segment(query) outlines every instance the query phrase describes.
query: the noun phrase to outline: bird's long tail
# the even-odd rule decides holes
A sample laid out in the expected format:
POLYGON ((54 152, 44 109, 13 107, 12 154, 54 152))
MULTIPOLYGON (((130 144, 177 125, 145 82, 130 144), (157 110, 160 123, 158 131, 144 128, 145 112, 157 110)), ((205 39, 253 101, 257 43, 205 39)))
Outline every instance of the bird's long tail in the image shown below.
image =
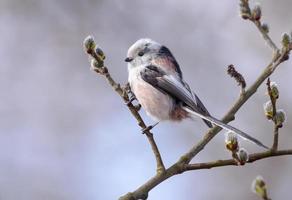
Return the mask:
POLYGON ((234 127, 224 123, 221 121, 211 116, 207 116, 198 112, 194 111, 187 107, 183 107, 183 109, 187 111, 189 113, 194 116, 197 116, 214 124, 226 130, 231 131, 237 134, 242 137, 242 138, 250 141, 264 148, 269 149, 268 147, 263 144, 263 143, 249 135, 234 127))

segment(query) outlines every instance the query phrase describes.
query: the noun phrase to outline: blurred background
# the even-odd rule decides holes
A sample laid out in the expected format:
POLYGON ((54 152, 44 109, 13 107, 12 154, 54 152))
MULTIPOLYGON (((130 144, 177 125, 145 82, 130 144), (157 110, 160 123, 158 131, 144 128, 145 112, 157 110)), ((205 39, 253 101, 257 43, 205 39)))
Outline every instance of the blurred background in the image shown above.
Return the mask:
MULTIPOLYGON (((271 51, 252 24, 239 18, 238 1, 230 0, 165 1, 103 0, 62 1, 56 0, 0 0, 0 172, 0 200, 52 200, 69 200, 116 199, 120 196, 135 189, 155 174, 155 161, 147 140, 121 100, 112 90, 103 78, 90 71, 88 59, 83 51, 82 42, 87 35, 92 34, 107 55, 106 64, 115 79, 122 84, 127 83, 127 69, 124 60, 128 47, 139 38, 148 37, 168 46, 175 56, 184 72, 185 78, 213 115, 220 118, 224 114, 239 95, 239 89, 234 81, 226 73, 227 66, 232 63, 245 76, 248 85, 252 83, 271 59, 271 51)), ((242 167, 228 167, 188 172, 165 181, 150 192, 150 200, 229 199, 258 199, 250 190, 251 181, 258 175, 262 175, 268 184, 269 192, 272 199, 291 199, 292 176, 291 172, 292 160, 290 156, 265 159, 242 167)), ((182 123, 162 123, 153 130, 166 166, 169 166, 198 141, 202 138, 207 128, 201 120, 193 121, 186 120, 182 123)), ((253 135, 267 145, 272 145, 273 124, 266 119, 263 113, 263 103, 269 99, 265 94, 265 84, 258 91, 240 110, 231 124, 253 135)), ((291 59, 280 66, 270 79, 277 82, 280 90, 279 108, 283 108, 288 116, 288 121, 280 131, 280 148, 291 148, 292 109, 288 104, 292 102, 291 83, 291 59)), ((278 45, 280 42, 281 34, 292 29, 291 0, 266 0, 261 2, 263 10, 263 20, 269 24, 271 36, 278 45)), ((192 162, 201 162, 231 157, 224 147, 224 135, 222 131, 192 162)), ((250 152, 255 152, 263 150, 243 140, 240 144, 250 152)), ((142 110, 145 121, 149 124, 153 123, 142 110)))

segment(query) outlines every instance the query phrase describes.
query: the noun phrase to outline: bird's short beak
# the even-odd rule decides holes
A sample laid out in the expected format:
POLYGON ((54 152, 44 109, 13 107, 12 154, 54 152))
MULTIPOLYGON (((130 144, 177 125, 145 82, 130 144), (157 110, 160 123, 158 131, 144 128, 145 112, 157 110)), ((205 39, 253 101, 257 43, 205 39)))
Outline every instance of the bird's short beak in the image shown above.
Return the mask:
POLYGON ((125 62, 130 62, 134 59, 131 57, 127 57, 125 60, 125 62))

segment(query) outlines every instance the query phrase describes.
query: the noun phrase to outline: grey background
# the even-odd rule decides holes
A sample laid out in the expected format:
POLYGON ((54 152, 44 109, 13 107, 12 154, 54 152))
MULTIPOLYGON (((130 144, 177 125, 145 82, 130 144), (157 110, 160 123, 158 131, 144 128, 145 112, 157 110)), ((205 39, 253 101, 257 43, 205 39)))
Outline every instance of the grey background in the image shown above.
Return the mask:
MULTIPOLYGON (((168 46, 173 53, 183 69, 185 78, 197 93, 213 115, 219 117, 223 115, 238 96, 239 90, 234 81, 226 75, 226 67, 232 62, 245 77, 248 84, 252 83, 271 59, 271 50, 267 47, 254 26, 250 23, 241 19, 238 13, 238 1, 230 0, 200 0, 194 1, 164 0, 160 1, 108 0, 61 1, 29 0, 0 0, 0 177, 0 200, 37 200, 42 199, 67 200, 115 199, 124 194, 137 188, 155 173, 155 163, 149 144, 132 117, 117 95, 113 92, 104 79, 89 71, 88 59, 82 48, 82 40, 91 33, 107 55, 106 63, 117 82, 126 83, 127 79, 126 65, 123 61, 128 47, 140 37, 149 37, 168 46)), ((229 199, 258 199, 250 190, 251 182, 256 175, 260 174, 266 179, 272 199, 291 199, 292 162, 291 157, 278 157, 264 160, 241 167, 228 167, 190 172, 168 179, 150 192, 150 200, 229 199)), ((188 120, 181 123, 162 123, 153 130, 166 165, 170 165, 200 139, 208 128, 199 120, 193 122, 188 120)), ((266 120, 263 114, 262 104, 269 98, 265 95, 265 86, 261 86, 257 93, 241 108, 232 124, 260 139, 266 144, 272 144, 272 123, 266 120)), ((291 148, 291 91, 291 60, 281 65, 271 78, 277 82, 280 90, 279 107, 285 109, 289 120, 280 131, 280 148, 291 148)), ((262 1, 264 20, 270 24, 271 35, 278 44, 282 33, 292 29, 291 0, 262 1)), ((229 152, 224 149, 224 137, 222 132, 195 158, 194 163, 222 158, 230 158, 229 152)), ((242 140, 242 144, 250 153, 263 150, 242 140)), ((153 122, 142 112, 146 122, 153 122)))

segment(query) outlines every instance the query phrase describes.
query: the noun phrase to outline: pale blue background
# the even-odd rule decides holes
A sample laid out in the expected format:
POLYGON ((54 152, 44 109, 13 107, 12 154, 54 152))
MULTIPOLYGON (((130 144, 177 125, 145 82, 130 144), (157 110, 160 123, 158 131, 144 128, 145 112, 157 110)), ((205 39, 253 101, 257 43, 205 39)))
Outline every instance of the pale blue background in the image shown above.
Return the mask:
MULTIPOLYGON (((87 0, 80 1, 10 0, 0 0, 0 164, 0 200, 71 200, 116 199, 120 196, 135 189, 155 174, 155 161, 146 138, 140 134, 140 130, 135 121, 119 98, 108 85, 105 80, 89 70, 88 60, 82 49, 82 41, 89 34, 93 34, 107 55, 106 63, 115 79, 124 84, 127 80, 126 65, 123 61, 128 47, 140 37, 150 37, 168 46, 176 57, 184 72, 185 78, 197 93, 213 115, 220 117, 226 112, 239 93, 239 89, 234 81, 226 73, 226 67, 232 62, 245 77, 248 84, 252 83, 271 59, 271 51, 265 44, 254 26, 239 17, 238 0, 209 0, 185 1, 175 0, 165 1, 103 0, 99 1, 87 0)), ((210 200, 217 199, 236 200, 258 199, 249 189, 254 177, 260 174, 266 179, 272 199, 291 199, 292 172, 292 157, 281 157, 268 159, 243 167, 229 167, 189 172, 169 179, 151 191, 149 200, 184 200, 195 199, 210 200)), ((162 123, 153 130, 166 165, 169 166, 201 138, 207 129, 200 119, 195 122, 185 121, 180 124, 162 123)), ((266 144, 272 144, 272 124, 264 118, 262 105, 268 98, 265 94, 265 86, 262 86, 237 114, 236 119, 232 124, 262 140, 266 144)), ((271 35, 278 45, 282 32, 292 30, 291 0, 264 0, 263 5, 263 20, 270 24, 271 35)), ((279 84, 280 94, 279 106, 287 112, 288 120, 292 118, 291 61, 282 64, 271 78, 279 84)), ((198 162, 231 157, 224 148, 224 137, 222 132, 193 161, 198 162)), ((285 148, 292 147, 291 120, 280 131, 280 147, 285 148)), ((262 150, 249 143, 242 141, 242 146, 253 152, 262 150)), ((147 122, 152 123, 150 119, 142 112, 147 122)))

